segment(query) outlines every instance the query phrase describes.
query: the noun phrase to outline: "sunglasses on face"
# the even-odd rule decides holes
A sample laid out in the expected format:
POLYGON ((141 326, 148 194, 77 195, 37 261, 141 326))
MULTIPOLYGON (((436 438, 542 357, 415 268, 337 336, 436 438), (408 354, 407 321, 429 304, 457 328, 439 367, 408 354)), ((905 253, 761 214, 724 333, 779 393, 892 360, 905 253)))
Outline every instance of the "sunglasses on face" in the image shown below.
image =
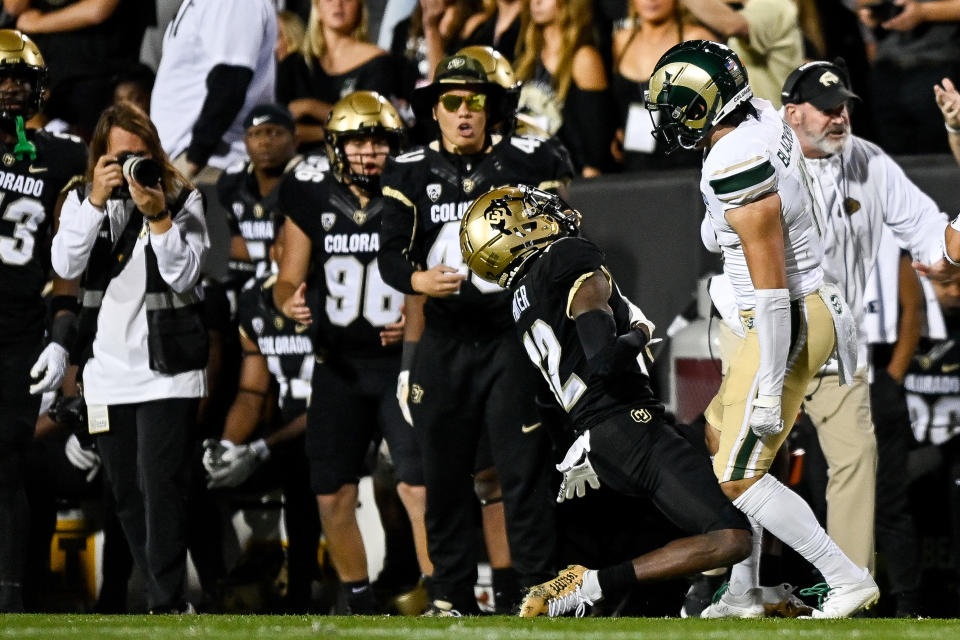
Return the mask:
POLYGON ((469 111, 477 112, 483 110, 485 106, 487 96, 484 94, 475 94, 468 96, 464 96, 452 94, 445 94, 439 97, 439 101, 447 112, 456 112, 460 107, 463 102, 465 102, 469 111))

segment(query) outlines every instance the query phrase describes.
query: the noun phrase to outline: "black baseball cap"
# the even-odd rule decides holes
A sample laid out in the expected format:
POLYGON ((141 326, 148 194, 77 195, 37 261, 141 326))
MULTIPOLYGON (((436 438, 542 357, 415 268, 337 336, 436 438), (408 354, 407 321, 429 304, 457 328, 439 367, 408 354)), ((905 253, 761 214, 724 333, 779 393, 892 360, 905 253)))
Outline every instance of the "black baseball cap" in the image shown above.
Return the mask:
POLYGON ((295 129, 295 123, 291 112, 285 107, 281 105, 272 103, 265 103, 254 106, 243 121, 243 126, 245 130, 255 126, 269 123, 279 125, 293 132, 295 129))
POLYGON ((807 102, 823 111, 832 109, 849 100, 860 100, 859 96, 850 90, 848 74, 844 65, 826 61, 814 61, 800 66, 789 75, 784 84, 781 96, 783 104, 798 104, 807 102))

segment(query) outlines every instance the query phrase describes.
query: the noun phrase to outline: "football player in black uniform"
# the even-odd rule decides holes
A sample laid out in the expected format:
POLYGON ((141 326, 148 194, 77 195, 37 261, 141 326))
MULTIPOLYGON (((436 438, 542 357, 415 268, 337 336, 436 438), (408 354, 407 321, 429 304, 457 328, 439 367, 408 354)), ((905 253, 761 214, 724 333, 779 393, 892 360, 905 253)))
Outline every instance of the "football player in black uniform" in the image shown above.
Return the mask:
POLYGON ((730 564, 746 557, 752 548, 749 523, 718 487, 709 464, 685 439, 663 421, 663 407, 650 388, 645 366, 638 359, 651 337, 652 325, 622 295, 604 263, 604 255, 597 246, 578 236, 580 215, 555 196, 529 186, 505 186, 481 195, 464 215, 460 234, 461 254, 475 275, 509 289, 512 297, 512 315, 527 355, 549 384, 558 403, 567 413, 578 437, 557 469, 564 474, 558 500, 584 495, 587 486, 597 489, 601 483, 626 495, 647 495, 677 527, 690 534, 630 561, 597 571, 573 564, 555 578, 530 589, 521 607, 521 616, 583 614, 586 606, 641 581, 661 580, 730 564))
MULTIPOLYGON (((277 276, 269 273, 247 283, 238 300, 237 316, 243 357, 236 397, 227 415, 221 440, 205 440, 203 463, 209 475, 208 488, 242 487, 247 490, 283 489, 285 503, 284 515, 288 540, 288 583, 285 611, 289 613, 306 613, 311 599, 311 583, 316 573, 320 523, 309 481, 308 463, 303 450, 314 363, 313 345, 306 326, 292 321, 278 313, 273 306, 272 291, 277 276), (277 382, 278 394, 272 395, 271 378, 277 382)), ((280 263, 284 244, 283 218, 275 218, 276 230, 269 254, 271 261, 280 263)))
POLYGON ((503 87, 489 81, 481 63, 469 56, 454 55, 439 62, 433 83, 416 91, 414 101, 419 118, 436 118, 441 138, 390 161, 383 175, 384 209, 380 269, 386 282, 407 294, 426 294, 425 326, 409 375, 409 409, 422 447, 427 494, 427 526, 430 556, 435 566, 432 589, 435 611, 478 612, 473 588, 477 571, 471 502, 478 444, 486 438, 500 480, 512 560, 522 585, 530 586, 550 575, 555 543, 545 458, 547 445, 533 399, 539 381, 523 363, 522 348, 512 334, 508 294, 498 285, 470 277, 457 249, 460 218, 478 193, 506 182, 521 180, 549 189, 558 188, 572 176, 572 167, 561 153, 534 137, 492 135, 490 128, 502 119, 503 87))
POLYGON ((270 215, 275 209, 280 179, 304 159, 296 153, 295 126, 293 118, 285 106, 271 104, 260 104, 253 108, 244 120, 245 143, 249 159, 227 169, 217 182, 217 195, 227 214, 232 237, 228 264, 230 281, 237 289, 252 277, 265 275, 270 269, 269 249, 274 239, 274 225, 270 215))
POLYGON ((50 271, 50 240, 55 223, 55 206, 61 190, 73 176, 85 173, 87 151, 78 138, 25 129, 25 121, 42 109, 48 69, 36 44, 17 30, 0 30, 0 210, 0 332, 0 360, 3 364, 0 380, 0 612, 22 611, 21 582, 26 547, 28 514, 22 475, 22 458, 25 446, 30 442, 39 411, 41 393, 57 389, 66 370, 73 314, 77 309, 75 289, 55 278, 50 343, 44 346, 45 306, 41 295, 50 271))
POLYGON ((389 155, 398 153, 404 132, 401 119, 390 103, 376 92, 361 91, 350 94, 335 104, 328 119, 327 140, 331 171, 321 173, 305 163, 282 182, 279 195, 279 210, 288 217, 285 226, 286 244, 273 294, 276 306, 289 318, 314 326, 313 338, 318 360, 313 372, 311 406, 308 414, 307 447, 311 477, 331 558, 341 581, 349 612, 356 614, 378 613, 369 582, 366 555, 356 519, 357 490, 365 456, 372 441, 382 433, 389 446, 398 482, 397 490, 411 520, 421 571, 427 576, 433 571, 427 558, 423 519, 425 496, 415 435, 403 419, 394 394, 399 365, 403 295, 383 282, 377 267, 382 201, 370 199, 379 192, 379 175, 389 155))

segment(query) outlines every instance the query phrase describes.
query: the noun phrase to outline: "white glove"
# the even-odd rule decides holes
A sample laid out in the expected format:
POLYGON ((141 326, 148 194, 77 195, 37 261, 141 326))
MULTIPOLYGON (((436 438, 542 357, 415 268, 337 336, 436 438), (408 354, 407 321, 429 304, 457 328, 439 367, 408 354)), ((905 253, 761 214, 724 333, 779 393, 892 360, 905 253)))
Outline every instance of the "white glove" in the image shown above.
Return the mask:
POLYGON ((599 489, 600 485, 599 478, 588 458, 588 454, 590 450, 589 431, 587 431, 576 440, 568 451, 564 459, 560 464, 556 465, 556 469, 564 475, 557 497, 557 502, 561 503, 565 500, 585 496, 587 484, 594 489, 599 489))
POLYGON ((269 455, 269 450, 262 439, 251 443, 233 447, 224 452, 220 459, 224 465, 209 472, 208 488, 216 488, 235 487, 243 484, 269 455))
POLYGON ((398 378, 396 394, 402 414, 404 419, 409 425, 413 426, 413 422, 408 403, 409 393, 409 370, 402 370, 399 374, 398 378))
POLYGON ((223 461, 223 455, 229 450, 235 447, 234 443, 228 440, 216 441, 218 440, 208 438, 203 441, 204 452, 202 458, 202 463, 207 472, 211 474, 227 466, 227 463, 223 461))
POLYGON ((75 467, 83 471, 87 471, 86 482, 91 482, 94 478, 99 470, 101 463, 101 459, 97 452, 92 450, 83 448, 76 434, 71 434, 65 444, 65 454, 69 462, 75 467))
POLYGON ((784 426, 781 416, 781 400, 779 396, 759 395, 754 402, 749 421, 750 429, 760 438, 770 435, 777 435, 783 430, 784 426))
POLYGON ((60 386, 68 366, 68 353, 64 347, 55 342, 51 342, 43 350, 30 371, 30 376, 35 379, 41 378, 29 387, 29 393, 34 394, 57 390, 60 386))

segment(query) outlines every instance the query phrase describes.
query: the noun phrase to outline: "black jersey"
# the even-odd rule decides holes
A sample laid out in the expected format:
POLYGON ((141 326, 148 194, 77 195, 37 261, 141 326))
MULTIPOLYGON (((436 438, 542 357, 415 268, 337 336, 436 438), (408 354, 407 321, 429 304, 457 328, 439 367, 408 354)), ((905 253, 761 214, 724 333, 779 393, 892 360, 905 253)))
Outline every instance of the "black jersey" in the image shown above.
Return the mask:
POLYGON ((282 423, 286 424, 305 412, 310 402, 314 357, 313 347, 307 327, 285 317, 275 311, 272 301, 272 288, 276 278, 272 275, 250 280, 239 297, 237 314, 241 332, 258 345, 260 352, 266 359, 269 372, 276 379, 280 389, 279 405, 282 413, 282 423))
POLYGON ((960 434, 960 321, 948 321, 948 338, 944 340, 922 339, 910 363, 904 382, 908 407, 915 437, 922 444, 939 445, 960 434))
POLYGON ((0 144, 0 291, 0 341, 16 341, 26 334, 38 332, 44 325, 45 308, 41 295, 48 278, 50 266, 50 249, 56 201, 61 191, 72 177, 83 174, 87 164, 87 150, 81 140, 73 136, 31 130, 26 134, 36 147, 36 160, 30 160, 28 156, 18 161, 13 153, 13 145, 0 144))
POLYGON ((380 244, 380 223, 383 204, 381 199, 371 200, 364 208, 350 189, 335 178, 332 173, 309 170, 303 166, 292 174, 285 177, 280 187, 279 209, 311 239, 312 273, 307 287, 317 292, 317 309, 312 309, 317 350, 346 356, 375 357, 398 354, 399 346, 381 347, 379 334, 384 325, 399 321, 403 295, 383 282, 378 268, 377 255, 380 244))
MULTIPOLYGON (((584 431, 613 414, 628 411, 645 409, 659 415, 664 409, 652 392, 648 378, 639 364, 612 379, 603 380, 589 373, 586 356, 581 345, 575 322, 568 314, 569 300, 583 278, 599 270, 606 272, 603 253, 596 245, 582 238, 565 238, 555 242, 540 254, 522 277, 511 284, 512 312, 517 331, 530 358, 546 379, 558 402, 569 414, 577 431, 584 431)), ((612 293, 608 303, 613 311, 618 334, 629 332, 631 323, 629 307, 611 277, 612 293)))
MULTIPOLYGON (((219 179, 216 186, 219 201, 227 212, 228 226, 233 236, 240 235, 245 242, 252 264, 248 265, 229 261, 231 280, 241 283, 253 276, 261 277, 270 271, 269 249, 274 240, 274 228, 272 214, 276 209, 279 187, 266 194, 261 194, 251 160, 247 160, 230 167, 219 179)), ((283 172, 288 173, 304 160, 299 154, 289 161, 283 172)))
MULTIPOLYGON (((380 256, 380 265, 385 281, 403 292, 414 293, 410 285, 410 277, 417 267, 427 269, 443 263, 468 274, 459 246, 460 220, 474 199, 492 188, 507 184, 525 183, 553 190, 572 177, 572 169, 566 156, 554 146, 534 137, 514 136, 502 139, 496 136, 489 152, 470 156, 460 156, 439 151, 437 141, 389 160, 382 179, 385 206, 383 222, 383 244, 380 256)), ((428 298, 423 312, 431 326, 454 335, 463 335, 472 337, 497 335, 510 328, 509 294, 499 286, 472 275, 462 283, 459 293, 445 298, 428 298)))

